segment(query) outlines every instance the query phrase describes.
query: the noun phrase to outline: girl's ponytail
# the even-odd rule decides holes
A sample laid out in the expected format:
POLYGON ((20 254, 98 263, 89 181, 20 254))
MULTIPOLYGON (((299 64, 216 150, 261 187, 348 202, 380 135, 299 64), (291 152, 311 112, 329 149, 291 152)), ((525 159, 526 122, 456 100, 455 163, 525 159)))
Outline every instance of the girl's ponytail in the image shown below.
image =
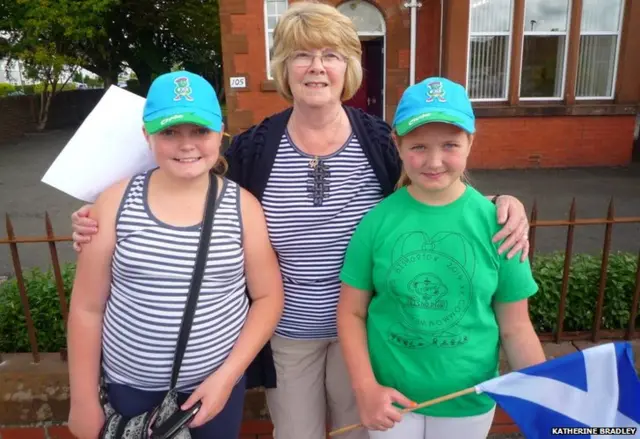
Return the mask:
POLYGON ((224 177, 226 173, 228 170, 228 163, 222 153, 220 153, 220 155, 215 165, 214 165, 212 170, 220 177, 224 177))
MULTIPOLYGON (((395 190, 408 186, 411 182, 411 181, 406 172, 404 168, 404 166, 402 166, 400 176, 395 186, 395 190)), ((392 134, 391 142, 395 143, 393 139, 396 139, 398 144, 392 146, 398 148, 400 142, 400 138, 394 130, 392 134)))
POLYGON ((411 181, 403 167, 402 167, 400 176, 398 181, 396 184, 395 188, 396 190, 409 185, 411 181))

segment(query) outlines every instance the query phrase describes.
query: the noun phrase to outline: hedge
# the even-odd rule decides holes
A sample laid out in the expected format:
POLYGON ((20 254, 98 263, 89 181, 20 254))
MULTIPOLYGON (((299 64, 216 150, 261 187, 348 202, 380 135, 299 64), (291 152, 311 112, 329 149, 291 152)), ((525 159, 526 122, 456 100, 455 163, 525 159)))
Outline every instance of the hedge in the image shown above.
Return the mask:
MULTIPOLYGON (((44 88, 44 84, 41 83, 28 85, 16 85, 8 83, 0 83, 0 97, 9 96, 11 93, 18 92, 22 93, 26 95, 38 94, 42 92, 44 88)), ((66 83, 62 91, 68 91, 76 89, 76 84, 72 83, 66 83)), ((59 91, 62 85, 58 83, 57 90, 59 91)), ((51 86, 49 86, 49 91, 51 90, 51 86)))
MULTIPOLYGON (((53 271, 43 272, 39 269, 25 270, 24 277, 29 299, 30 310, 36 329, 38 348, 41 352, 57 352, 65 346, 65 335, 53 271)), ((597 300, 601 255, 575 254, 572 261, 565 312, 564 331, 583 331, 591 329, 597 300)), ((637 264, 637 255, 619 252, 610 254, 601 328, 606 329, 626 329, 630 316, 637 264)), ((536 330, 540 333, 555 332, 562 281, 564 253, 536 254, 532 266, 535 278, 541 290, 530 300, 530 314, 536 330)), ((11 279, 0 285, 0 352, 30 352, 30 346, 16 279, 11 279)), ((70 295, 75 269, 73 264, 63 266, 63 279, 67 301, 70 295)), ((640 316, 636 321, 636 327, 640 328, 640 316)))
POLYGON ((9 83, 0 83, 0 97, 6 96, 10 94, 11 93, 15 92, 16 89, 14 85, 9 83))
MULTIPOLYGON (((565 305, 565 316, 562 331, 581 331, 592 330, 600 283, 602 255, 575 254, 572 259, 565 305)), ((635 284, 638 256, 630 253, 616 252, 609 255, 604 303, 600 328, 608 330, 626 329, 631 315, 631 308, 635 284)), ((554 253, 549 255, 535 255, 532 267, 534 276, 540 288, 539 292, 530 300, 530 315, 538 332, 555 332, 561 292, 564 263, 564 253, 554 253)), ((640 327, 640 317, 636 317, 635 327, 640 327)))
MULTIPOLYGON (((53 271, 43 272, 39 269, 31 269, 23 272, 31 316, 35 326, 39 352, 58 352, 66 345, 63 319, 53 271)), ((16 279, 12 278, 0 284, 0 352, 31 352, 25 318, 16 279)), ((75 264, 66 264, 61 268, 67 301, 69 301, 75 270, 75 264)))

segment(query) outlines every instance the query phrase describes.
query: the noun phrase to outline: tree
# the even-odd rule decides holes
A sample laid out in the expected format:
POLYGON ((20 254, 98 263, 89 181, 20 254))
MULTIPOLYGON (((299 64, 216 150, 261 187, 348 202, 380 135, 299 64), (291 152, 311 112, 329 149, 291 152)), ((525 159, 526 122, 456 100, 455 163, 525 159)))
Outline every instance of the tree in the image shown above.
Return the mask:
POLYGON ((53 98, 58 92, 62 91, 77 70, 75 64, 77 60, 72 58, 59 55, 54 44, 52 43, 48 45, 41 45, 20 51, 18 56, 25 63, 25 76, 30 79, 38 81, 42 84, 42 88, 39 94, 40 102, 36 127, 39 131, 44 130, 48 121, 49 109, 53 98))
MULTIPOLYGON (((204 75, 222 95, 223 90, 221 49, 218 0, 15 0, 11 2, 0 2, 0 12, 11 18, 7 20, 0 19, 0 30, 11 31, 10 41, 13 53, 49 66, 49 71, 38 70, 38 75, 49 77, 60 77, 62 72, 52 67, 75 64, 103 77, 105 89, 118 81, 118 76, 125 65, 135 72, 139 85, 138 91, 144 95, 155 76, 171 70, 176 65, 204 75), (39 56, 31 56, 38 48, 39 56)), ((58 80, 54 89, 59 91, 58 80)), ((0 37, 0 53, 2 50, 2 42, 0 37)))
POLYGON ((134 71, 140 85, 139 92, 145 93, 153 79, 159 74, 169 71, 176 65, 196 71, 209 79, 219 90, 223 88, 221 79, 222 71, 218 0, 117 0, 107 13, 103 24, 105 31, 100 37, 88 40, 80 47, 86 61, 83 67, 105 78, 117 82, 116 66, 124 64, 134 71))
POLYGON ((179 42, 174 54, 176 61, 182 64, 183 68, 199 73, 211 82, 221 99, 224 91, 220 26, 219 5, 218 0, 213 1, 207 0, 183 0, 181 10, 175 9, 169 14, 169 24, 179 42), (196 14, 184 14, 184 11, 200 11, 196 14))
POLYGON ((93 39, 103 34, 104 15, 117 0, 16 0, 3 7, 4 18, 0 20, 0 31, 6 32, 9 56, 10 60, 18 59, 24 62, 27 76, 42 83, 43 88, 40 94, 40 109, 37 122, 37 129, 42 130, 46 126, 50 105, 54 96, 63 89, 77 68, 85 62, 80 47, 80 42, 93 39))

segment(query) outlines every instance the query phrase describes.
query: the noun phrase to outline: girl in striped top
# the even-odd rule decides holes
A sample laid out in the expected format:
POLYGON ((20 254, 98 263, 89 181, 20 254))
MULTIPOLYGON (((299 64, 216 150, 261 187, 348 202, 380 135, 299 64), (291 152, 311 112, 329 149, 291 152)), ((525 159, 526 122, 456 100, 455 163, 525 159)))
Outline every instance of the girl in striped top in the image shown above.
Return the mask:
POLYGON ((257 199, 237 184, 209 170, 225 169, 220 153, 222 126, 220 109, 214 90, 202 77, 186 72, 174 72, 158 77, 151 86, 144 110, 144 132, 159 167, 116 184, 104 191, 93 206, 92 216, 100 222, 100 230, 79 256, 71 303, 68 338, 71 393, 70 429, 77 438, 96 438, 105 421, 98 395, 98 380, 102 369, 107 385, 109 401, 116 411, 126 417, 136 416, 159 405, 169 389, 174 354, 194 267, 210 177, 218 179, 214 221, 198 301, 177 384, 183 410, 201 400, 202 407, 190 425, 193 438, 222 439, 238 437, 242 418, 245 387, 245 370, 271 336, 280 317, 283 304, 283 286, 275 253, 270 243, 264 214, 257 199))

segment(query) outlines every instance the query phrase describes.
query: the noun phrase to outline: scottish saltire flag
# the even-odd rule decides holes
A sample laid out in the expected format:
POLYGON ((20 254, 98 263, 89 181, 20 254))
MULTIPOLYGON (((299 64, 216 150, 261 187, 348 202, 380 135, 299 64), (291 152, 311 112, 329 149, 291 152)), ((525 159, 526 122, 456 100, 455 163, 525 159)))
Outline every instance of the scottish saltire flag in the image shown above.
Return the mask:
POLYGON ((625 341, 600 345, 547 361, 538 365, 512 372, 477 385, 475 391, 487 394, 512 418, 527 439, 539 439, 556 437, 562 435, 576 438, 629 437, 640 438, 640 381, 634 367, 631 345, 625 341))

